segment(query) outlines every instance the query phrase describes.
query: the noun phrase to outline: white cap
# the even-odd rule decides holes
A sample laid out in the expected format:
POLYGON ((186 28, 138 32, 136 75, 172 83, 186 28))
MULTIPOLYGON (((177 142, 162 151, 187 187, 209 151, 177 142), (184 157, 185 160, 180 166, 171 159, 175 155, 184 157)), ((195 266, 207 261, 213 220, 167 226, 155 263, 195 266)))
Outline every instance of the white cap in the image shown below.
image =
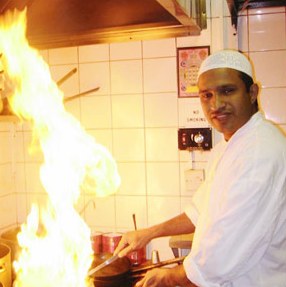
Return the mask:
POLYGON ((198 73, 198 77, 203 73, 210 70, 218 68, 229 68, 237 70, 243 72, 253 78, 253 75, 252 66, 249 60, 245 55, 238 51, 234 50, 222 50, 211 55, 204 60, 201 65, 198 73))

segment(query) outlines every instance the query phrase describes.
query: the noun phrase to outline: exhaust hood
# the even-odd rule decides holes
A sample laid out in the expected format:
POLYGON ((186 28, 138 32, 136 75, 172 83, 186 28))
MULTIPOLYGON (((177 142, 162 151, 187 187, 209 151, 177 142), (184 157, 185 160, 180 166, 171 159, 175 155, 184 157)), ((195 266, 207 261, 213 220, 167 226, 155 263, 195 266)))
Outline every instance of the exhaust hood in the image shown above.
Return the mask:
POLYGON ((205 0, 95 0, 1 0, 0 9, 1 14, 14 9, 23 10, 26 6, 27 12, 27 37, 31 45, 39 49, 55 48, 60 47, 112 42, 137 40, 172 37, 199 35, 201 30, 206 27, 206 21, 205 0))

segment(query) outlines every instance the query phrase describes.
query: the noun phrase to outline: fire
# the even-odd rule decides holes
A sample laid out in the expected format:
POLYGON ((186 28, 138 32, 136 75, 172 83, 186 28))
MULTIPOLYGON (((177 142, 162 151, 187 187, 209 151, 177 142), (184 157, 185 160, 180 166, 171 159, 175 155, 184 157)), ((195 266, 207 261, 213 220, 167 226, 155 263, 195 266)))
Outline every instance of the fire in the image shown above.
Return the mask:
POLYGON ((115 162, 107 149, 95 142, 93 138, 85 132, 78 121, 65 110, 63 103, 63 94, 51 78, 48 66, 39 54, 37 50, 30 47, 26 38, 26 11, 21 12, 9 12, 0 18, 0 50, 5 76, 5 91, 9 93, 8 99, 14 113, 24 121, 29 121, 33 128, 33 144, 40 147, 45 157, 40 169, 41 181, 48 195, 48 199, 45 207, 33 206, 26 222, 21 227, 21 231, 18 236, 18 240, 21 247, 21 254, 14 264, 16 275, 14 286, 19 287, 47 286, 74 287, 88 286, 93 285, 87 275, 93 259, 90 238, 90 229, 76 211, 75 206, 82 191, 94 192, 98 196, 104 196, 115 192, 120 184, 120 180, 115 162))

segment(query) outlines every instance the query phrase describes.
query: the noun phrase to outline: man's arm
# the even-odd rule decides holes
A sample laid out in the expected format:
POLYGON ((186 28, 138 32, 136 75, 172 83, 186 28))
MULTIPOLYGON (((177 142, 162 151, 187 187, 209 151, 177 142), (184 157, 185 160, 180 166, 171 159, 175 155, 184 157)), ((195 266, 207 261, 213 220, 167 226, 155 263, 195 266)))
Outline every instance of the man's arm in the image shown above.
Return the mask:
POLYGON ((120 257, 126 256, 129 253, 134 250, 142 248, 148 244, 152 239, 160 237, 190 233, 194 232, 195 228, 194 224, 191 221, 188 216, 184 213, 183 213, 169 220, 159 224, 141 230, 128 232, 123 235, 121 240, 119 244, 114 253, 115 254, 119 254, 120 257))

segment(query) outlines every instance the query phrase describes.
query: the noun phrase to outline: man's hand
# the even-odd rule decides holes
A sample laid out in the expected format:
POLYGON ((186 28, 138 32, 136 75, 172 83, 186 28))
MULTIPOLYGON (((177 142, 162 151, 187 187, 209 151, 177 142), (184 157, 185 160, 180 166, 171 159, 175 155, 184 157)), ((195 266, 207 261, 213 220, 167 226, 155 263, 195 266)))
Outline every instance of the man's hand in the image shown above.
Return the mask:
POLYGON ((176 286, 193 287, 198 287, 189 281, 186 275, 183 265, 180 265, 174 268, 159 268, 153 269, 147 272, 144 278, 136 283, 135 287, 172 287, 176 286))
POLYGON ((135 250, 137 250, 145 247, 149 242, 152 238, 151 233, 148 229, 140 229, 142 230, 135 231, 131 231, 124 234, 123 235, 115 251, 114 252, 115 256, 118 253, 119 257, 123 257, 127 255, 129 253, 135 250))

